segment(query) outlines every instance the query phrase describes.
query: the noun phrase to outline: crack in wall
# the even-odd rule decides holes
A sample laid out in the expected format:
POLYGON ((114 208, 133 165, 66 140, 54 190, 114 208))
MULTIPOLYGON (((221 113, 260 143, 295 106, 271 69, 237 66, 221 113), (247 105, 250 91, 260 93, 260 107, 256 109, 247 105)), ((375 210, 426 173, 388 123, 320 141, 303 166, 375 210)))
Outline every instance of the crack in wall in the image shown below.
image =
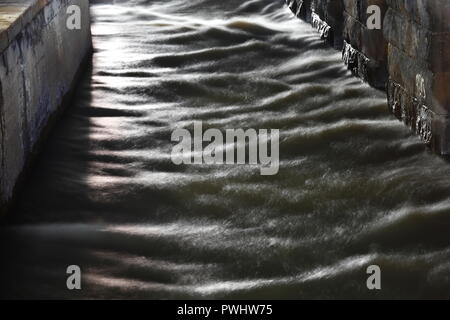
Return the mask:
POLYGON ((3 92, 1 78, 0 80, 0 131, 1 133, 0 158, 0 211, 4 200, 3 197, 3 186, 5 170, 5 126, 4 109, 4 105, 3 92))
POLYGON ((19 57, 21 72, 21 77, 23 96, 23 109, 22 118, 23 126, 22 135, 22 141, 24 148, 24 154, 25 158, 29 154, 30 150, 30 134, 28 124, 28 96, 26 83, 25 66, 25 59, 24 54, 22 48, 22 42, 23 38, 21 35, 17 40, 17 44, 19 51, 19 57))

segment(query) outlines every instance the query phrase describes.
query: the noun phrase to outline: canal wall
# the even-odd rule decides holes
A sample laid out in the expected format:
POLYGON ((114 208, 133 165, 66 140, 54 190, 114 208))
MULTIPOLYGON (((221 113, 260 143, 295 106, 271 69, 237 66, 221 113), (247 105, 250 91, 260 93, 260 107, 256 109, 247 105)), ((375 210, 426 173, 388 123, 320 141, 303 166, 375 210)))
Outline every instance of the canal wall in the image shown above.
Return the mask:
POLYGON ((450 1, 446 0, 286 0, 287 4, 296 16, 311 23, 318 31, 321 37, 342 52, 343 61, 352 73, 366 81, 371 85, 387 92, 389 110, 415 132, 436 153, 444 155, 450 154, 450 63, 450 1), (381 23, 379 28, 374 27, 374 19, 379 13, 381 23), (373 11, 375 6, 378 11, 373 11))
POLYGON ((31 163, 43 139, 62 107, 68 100, 84 63, 88 61, 92 48, 88 0, 2 0, 0 4, 0 213, 5 212, 22 180, 24 173, 31 163), (77 17, 81 17, 81 23, 76 26, 77 17))

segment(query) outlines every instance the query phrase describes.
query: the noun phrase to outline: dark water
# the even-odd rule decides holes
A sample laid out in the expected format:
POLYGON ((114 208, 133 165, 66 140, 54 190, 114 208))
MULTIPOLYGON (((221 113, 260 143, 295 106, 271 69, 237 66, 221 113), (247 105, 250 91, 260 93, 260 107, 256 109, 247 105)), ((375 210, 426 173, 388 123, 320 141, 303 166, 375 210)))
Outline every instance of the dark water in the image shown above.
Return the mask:
POLYGON ((20 199, 12 224, 1 229, 1 297, 92 298, 423 298, 450 297, 450 163, 429 153, 417 138, 387 112, 385 94, 372 89, 349 75, 341 63, 340 54, 324 45, 309 26, 293 18, 281 0, 192 0, 154 1, 133 0, 92 6, 95 54, 92 68, 78 90, 76 101, 52 135, 20 199), (201 120, 205 126, 219 128, 280 128, 280 172, 274 176, 261 176, 256 166, 175 166, 170 159, 172 130, 181 126, 190 127, 193 120, 201 120), (82 291, 74 292, 66 290, 66 266, 79 264, 83 273, 82 291), (378 264, 382 271, 382 291, 374 292, 366 289, 366 266, 378 264))

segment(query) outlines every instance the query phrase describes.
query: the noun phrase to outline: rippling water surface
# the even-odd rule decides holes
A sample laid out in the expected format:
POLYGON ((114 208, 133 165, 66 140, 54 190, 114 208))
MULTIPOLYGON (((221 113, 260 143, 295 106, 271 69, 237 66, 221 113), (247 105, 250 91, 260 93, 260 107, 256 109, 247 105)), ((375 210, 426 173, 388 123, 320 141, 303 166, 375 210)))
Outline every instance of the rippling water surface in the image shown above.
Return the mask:
POLYGON ((34 170, 11 223, 0 231, 2 297, 165 298, 309 298, 450 297, 450 164, 425 150, 421 142, 387 112, 386 96, 349 75, 341 62, 340 54, 319 41, 316 31, 293 17, 281 0, 174 0, 170 1, 126 0, 92 5, 95 54, 93 65, 80 86, 76 100, 53 133, 34 170), (206 128, 280 128, 280 172, 274 176, 261 176, 256 166, 175 166, 170 159, 172 131, 178 127, 191 128, 193 120, 201 120, 206 128), (79 264, 83 273, 83 289, 76 293, 66 290, 66 266, 79 264), (382 268, 382 290, 374 293, 366 289, 366 268, 373 263, 382 268))

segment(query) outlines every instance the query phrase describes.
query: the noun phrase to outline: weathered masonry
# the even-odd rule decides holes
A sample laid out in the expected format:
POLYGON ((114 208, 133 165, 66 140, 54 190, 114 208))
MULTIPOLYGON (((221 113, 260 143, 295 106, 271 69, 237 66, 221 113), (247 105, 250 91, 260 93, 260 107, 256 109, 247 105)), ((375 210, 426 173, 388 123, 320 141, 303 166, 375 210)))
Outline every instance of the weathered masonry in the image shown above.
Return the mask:
POLYGON ((436 152, 443 155, 450 155, 450 0, 286 0, 289 7, 298 17, 311 23, 331 45, 342 51, 343 60, 354 74, 362 78, 373 86, 387 91, 390 111, 414 131, 436 152), (373 13, 371 9, 374 4, 379 10, 382 24, 380 29, 368 28, 368 20, 373 13))
POLYGON ((5 211, 24 172, 37 149, 40 141, 71 91, 81 67, 89 56, 92 49, 88 0, 1 0, 0 5, 0 212, 5 211), (80 28, 69 28, 67 22, 70 13, 79 14, 81 21, 80 28))

